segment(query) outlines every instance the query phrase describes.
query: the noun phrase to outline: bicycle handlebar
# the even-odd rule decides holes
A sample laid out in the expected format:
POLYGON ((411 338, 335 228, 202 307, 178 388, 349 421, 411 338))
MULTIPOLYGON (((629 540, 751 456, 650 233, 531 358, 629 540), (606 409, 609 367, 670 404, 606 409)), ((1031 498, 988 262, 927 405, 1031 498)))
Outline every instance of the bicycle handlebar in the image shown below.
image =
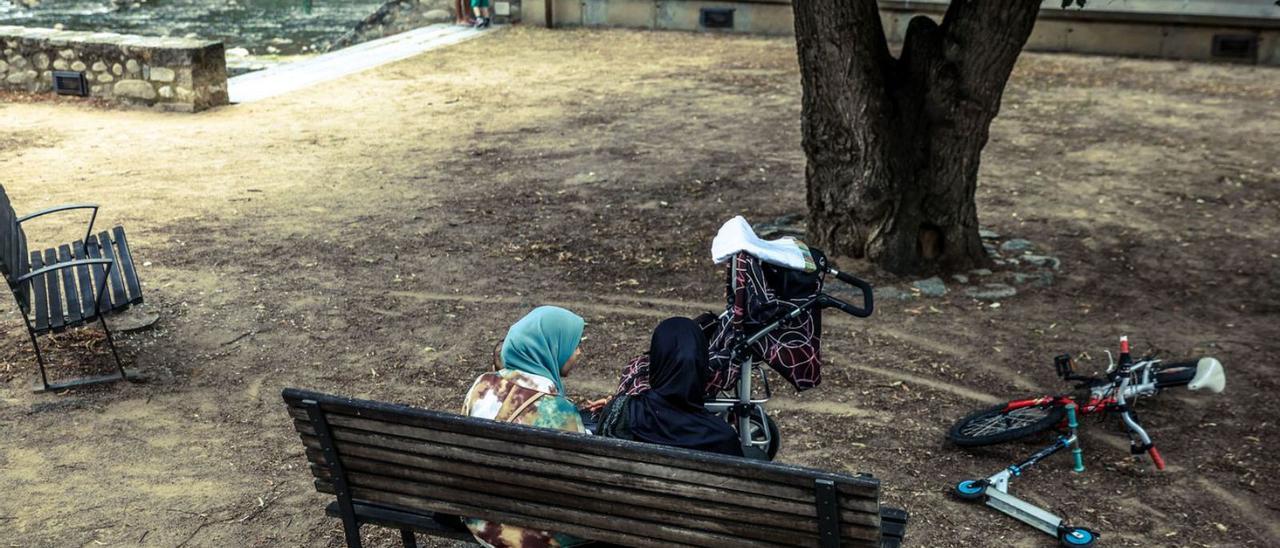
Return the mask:
POLYGON ((869 317, 874 312, 874 300, 872 287, 869 283, 854 276, 829 267, 828 272, 844 283, 854 286, 861 291, 863 299, 863 307, 858 307, 832 296, 824 294, 821 303, 822 307, 833 307, 851 315, 862 318, 869 317))

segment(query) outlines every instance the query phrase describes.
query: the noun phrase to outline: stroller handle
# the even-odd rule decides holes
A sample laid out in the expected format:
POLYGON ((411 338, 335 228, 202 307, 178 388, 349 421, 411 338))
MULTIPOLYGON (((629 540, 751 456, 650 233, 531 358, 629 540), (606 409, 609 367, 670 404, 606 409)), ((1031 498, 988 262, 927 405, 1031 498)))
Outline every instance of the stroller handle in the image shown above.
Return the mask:
POLYGON ((827 271, 841 281, 857 288, 861 291, 863 299, 863 307, 857 307, 832 296, 823 293, 820 304, 824 307, 833 307, 851 315, 862 318, 869 317, 874 312, 873 292, 872 287, 869 283, 854 276, 829 267, 827 271))

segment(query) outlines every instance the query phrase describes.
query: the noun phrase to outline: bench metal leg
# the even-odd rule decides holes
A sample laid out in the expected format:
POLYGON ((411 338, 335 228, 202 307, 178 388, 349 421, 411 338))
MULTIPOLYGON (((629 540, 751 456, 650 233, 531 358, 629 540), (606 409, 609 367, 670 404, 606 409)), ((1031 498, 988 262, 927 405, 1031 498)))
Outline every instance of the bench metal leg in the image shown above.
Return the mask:
POLYGON ((124 368, 112 335, 104 317, 99 316, 100 323, 106 335, 107 341, 117 365, 117 372, 105 375, 79 378, 67 381, 50 384, 47 377, 47 373, 42 351, 38 343, 38 338, 34 329, 32 329, 29 320, 27 322, 29 335, 36 354, 40 376, 38 385, 34 386, 34 391, 38 393, 63 390, 122 380, 141 380, 137 377, 130 378, 124 368))
POLYGON ((121 378, 125 378, 126 374, 121 360, 119 356, 110 330, 105 320, 105 316, 99 315, 100 324, 105 333, 107 341, 117 365, 118 370, 121 378))
POLYGON ((413 531, 408 529, 402 529, 400 530, 402 541, 404 548, 417 548, 416 540, 413 531))
POLYGON ((343 517, 345 537, 348 548, 362 548, 360 533, 360 524, 353 516, 349 517, 345 516, 343 517))
POLYGON ((45 367, 41 351, 35 333, 29 329, 28 332, 35 351, 38 363, 42 391, 47 391, 49 388, 45 367))

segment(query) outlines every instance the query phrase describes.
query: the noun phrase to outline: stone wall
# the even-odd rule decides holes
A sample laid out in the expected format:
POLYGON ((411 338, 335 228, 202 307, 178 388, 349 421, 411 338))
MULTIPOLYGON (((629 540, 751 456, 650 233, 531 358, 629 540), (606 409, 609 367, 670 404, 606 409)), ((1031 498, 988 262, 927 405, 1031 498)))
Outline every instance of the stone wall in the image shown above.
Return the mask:
POLYGON ((453 0, 388 0, 380 8, 360 22, 351 30, 330 44, 326 51, 331 51, 396 34, 432 24, 454 22, 453 0))
POLYGON ((89 96, 123 104, 150 106, 165 110, 192 112, 228 104, 224 46, 218 42, 46 29, 0 26, 0 89, 38 93, 53 93, 53 71, 70 71, 84 73, 89 86, 89 96))

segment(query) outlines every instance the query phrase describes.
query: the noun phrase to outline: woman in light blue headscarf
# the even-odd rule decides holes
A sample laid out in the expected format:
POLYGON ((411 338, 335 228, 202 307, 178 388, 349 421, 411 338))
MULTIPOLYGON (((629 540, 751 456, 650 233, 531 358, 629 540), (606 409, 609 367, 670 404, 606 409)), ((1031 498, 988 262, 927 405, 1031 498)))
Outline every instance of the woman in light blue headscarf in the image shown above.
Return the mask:
MULTIPOLYGON (((568 376, 580 358, 580 344, 585 324, 581 317, 565 309, 552 306, 540 306, 511 326, 501 347, 501 365, 496 371, 480 375, 467 393, 462 412, 468 416, 574 432, 587 432, 576 406, 564 396, 563 376, 568 376)), ((479 542, 487 546, 505 548, 558 547, 577 546, 588 542, 565 534, 509 526, 467 517, 464 522, 479 542)))

